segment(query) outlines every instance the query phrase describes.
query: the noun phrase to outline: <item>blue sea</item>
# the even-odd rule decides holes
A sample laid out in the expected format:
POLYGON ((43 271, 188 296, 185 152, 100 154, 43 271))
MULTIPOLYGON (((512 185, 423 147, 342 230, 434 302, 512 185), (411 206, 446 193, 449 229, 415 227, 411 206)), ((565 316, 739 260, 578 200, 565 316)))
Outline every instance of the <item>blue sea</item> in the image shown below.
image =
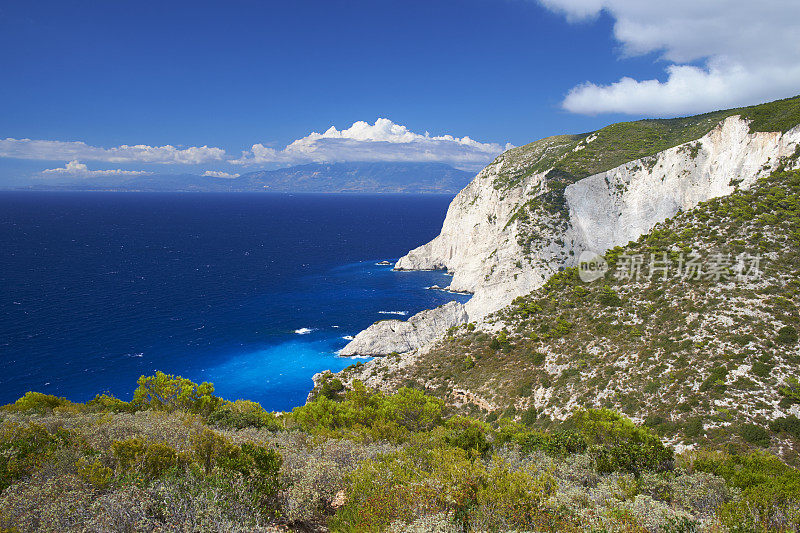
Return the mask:
POLYGON ((428 285, 447 285, 449 280, 443 272, 395 272, 377 262, 395 259, 438 234, 450 196, 365 195, 189 194, 0 192, 0 403, 10 403, 30 389, 84 402, 102 391, 130 400, 138 377, 158 370, 200 381, 213 382, 220 397, 253 399, 269 410, 286 410, 303 403, 312 385, 311 375, 324 369, 339 370, 356 361, 335 355, 351 336, 379 319, 403 318, 454 299, 464 301, 467 297, 427 289, 428 285))

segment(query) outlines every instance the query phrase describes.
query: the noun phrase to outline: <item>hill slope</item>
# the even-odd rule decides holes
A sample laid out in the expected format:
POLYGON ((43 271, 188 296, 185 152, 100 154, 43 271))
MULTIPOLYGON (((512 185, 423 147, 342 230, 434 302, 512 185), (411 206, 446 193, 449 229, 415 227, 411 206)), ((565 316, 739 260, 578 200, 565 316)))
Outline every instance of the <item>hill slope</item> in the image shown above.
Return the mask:
MULTIPOLYGON (((680 446, 766 446, 792 462, 800 449, 800 388, 797 371, 800 294, 800 173, 796 170, 800 154, 797 98, 722 114, 724 119, 701 138, 572 182, 562 190, 563 210, 551 209, 551 170, 538 170, 514 184, 500 179, 532 162, 519 163, 521 152, 543 157, 543 142, 500 157, 454 200, 440 237, 408 255, 398 266, 455 268, 452 288, 459 288, 459 268, 466 267, 475 291, 502 295, 480 314, 467 304, 470 324, 450 322, 450 331, 403 355, 395 354, 347 369, 341 376, 390 390, 409 382, 433 391, 453 405, 490 419, 501 415, 538 418, 546 425, 584 407, 611 407, 655 428, 661 435, 680 446), (601 280, 584 284, 575 268, 584 249, 604 253, 611 267, 601 280), (685 266, 694 253, 704 274, 675 278, 679 265, 685 266), (620 264, 631 269, 631 256, 641 258, 640 276, 618 277, 620 264), (647 275, 652 259, 672 268, 669 277, 647 275), (748 271, 755 262, 763 275, 756 278, 732 274, 740 262, 748 271), (470 261, 463 251, 470 238, 474 257, 486 249, 490 259, 470 261), (499 219, 495 222, 471 213, 481 204, 499 219), (457 230, 476 223, 468 240, 458 241, 457 230), (762 125, 789 130, 758 133, 762 125), (486 202, 479 192, 488 193, 493 202, 486 202), (745 122, 742 112, 756 118, 745 122)), ((711 115, 677 121, 693 135, 703 132, 711 115)), ((574 147, 558 155, 562 175, 573 169, 574 147)), ((650 131, 652 120, 624 128, 650 131)), ((365 345, 370 329, 357 336, 354 345, 365 345)), ((603 139, 599 132, 574 142, 603 139)), ((394 343, 385 340, 381 348, 387 354, 394 343)))

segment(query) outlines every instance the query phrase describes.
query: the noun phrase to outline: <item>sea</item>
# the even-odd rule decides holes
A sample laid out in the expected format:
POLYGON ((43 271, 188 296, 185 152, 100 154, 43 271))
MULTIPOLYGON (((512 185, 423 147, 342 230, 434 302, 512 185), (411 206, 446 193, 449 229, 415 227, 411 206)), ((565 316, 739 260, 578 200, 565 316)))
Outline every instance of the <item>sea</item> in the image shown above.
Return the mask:
POLYGON ((450 284, 444 272, 396 272, 380 262, 391 261, 438 235, 451 197, 436 195, 363 195, 64 192, 19 192, 0 192, 0 404, 12 403, 30 389, 83 402, 102 392, 130 400, 138 377, 160 371, 214 384, 219 397, 257 401, 268 410, 288 410, 305 402, 314 373, 328 369, 336 372, 359 360, 336 355, 352 336, 379 319, 404 319, 419 311, 454 300, 465 301, 469 297, 426 288, 450 284))

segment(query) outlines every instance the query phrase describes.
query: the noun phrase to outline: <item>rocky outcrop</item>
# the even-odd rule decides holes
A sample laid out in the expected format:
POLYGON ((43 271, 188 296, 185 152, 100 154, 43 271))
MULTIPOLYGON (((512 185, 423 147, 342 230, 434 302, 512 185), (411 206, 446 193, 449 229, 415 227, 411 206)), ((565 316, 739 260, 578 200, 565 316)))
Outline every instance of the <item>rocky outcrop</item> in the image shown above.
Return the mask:
POLYGON ((424 311, 413 316, 406 320, 384 320, 377 322, 359 334, 338 353, 342 356, 367 355, 375 356, 387 355, 393 352, 404 353, 416 350, 436 340, 445 334, 448 329, 463 323, 468 319, 463 304, 456 302, 449 303, 434 309, 424 311))
POLYGON ((800 125, 786 132, 751 132, 749 122, 736 115, 727 117, 703 137, 587 177, 569 185, 563 191, 564 210, 555 214, 535 209, 549 189, 548 168, 540 169, 548 154, 575 152, 585 148, 597 135, 588 136, 573 144, 565 136, 550 138, 505 152, 476 176, 451 202, 440 234, 430 242, 409 252, 396 263, 395 270, 446 270, 453 275, 449 290, 474 293, 472 298, 456 313, 441 308, 417 314, 406 322, 389 321, 371 326, 345 348, 344 355, 371 355, 411 351, 443 336, 448 328, 469 321, 479 322, 515 299, 538 288, 558 270, 576 265, 581 252, 588 250, 599 253, 634 240, 650 231, 655 225, 706 200, 730 194, 737 187, 746 188, 776 167, 781 159, 794 154, 800 142, 800 125))
POLYGON ((441 232, 434 240, 410 252, 396 263, 397 270, 445 269, 453 274, 450 290, 474 292, 474 296, 465 306, 471 320, 478 320, 507 305, 515 298, 536 289, 561 268, 575 265, 580 252, 588 249, 600 253, 614 246, 624 244, 646 233, 656 224, 703 201, 731 193, 736 186, 745 188, 775 167, 780 159, 793 154, 800 140, 800 126, 783 134, 776 132, 750 132, 749 123, 736 115, 727 118, 702 138, 585 178, 566 187, 564 194, 568 216, 565 220, 547 219, 533 214, 534 222, 518 214, 543 194, 548 170, 530 173, 511 189, 498 186, 499 178, 523 172, 532 163, 514 149, 500 156, 480 173, 451 203, 441 232), (526 234, 536 233, 531 245, 525 249, 526 234))

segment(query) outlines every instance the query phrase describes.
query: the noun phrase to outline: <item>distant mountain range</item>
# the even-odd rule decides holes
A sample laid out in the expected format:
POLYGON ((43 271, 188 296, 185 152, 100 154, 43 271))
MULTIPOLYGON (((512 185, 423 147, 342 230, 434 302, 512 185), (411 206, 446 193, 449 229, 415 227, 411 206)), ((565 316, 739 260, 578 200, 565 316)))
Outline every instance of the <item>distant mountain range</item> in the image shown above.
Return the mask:
POLYGON ((222 178, 189 174, 88 178, 48 183, 43 182, 23 188, 33 190, 96 190, 169 192, 174 191, 197 192, 286 192, 331 193, 444 193, 455 194, 470 182, 474 174, 440 163, 409 163, 359 162, 349 163, 309 164, 274 170, 265 170, 248 173, 236 178, 222 178))

